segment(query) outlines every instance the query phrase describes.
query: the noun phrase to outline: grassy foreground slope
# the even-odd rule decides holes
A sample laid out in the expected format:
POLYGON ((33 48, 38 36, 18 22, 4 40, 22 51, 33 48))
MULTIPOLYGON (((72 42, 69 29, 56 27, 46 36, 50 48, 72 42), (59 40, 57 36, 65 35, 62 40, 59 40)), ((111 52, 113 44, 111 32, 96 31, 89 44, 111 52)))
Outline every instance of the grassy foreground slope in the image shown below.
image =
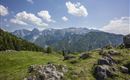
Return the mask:
MULTIPOLYGON (((45 64, 49 62, 52 62, 56 64, 63 64, 68 66, 66 67, 68 67, 73 71, 78 72, 76 73, 80 73, 81 70, 85 69, 87 73, 90 73, 91 73, 91 68, 97 59, 95 59, 99 57, 97 55, 95 58, 91 58, 86 60, 79 60, 80 62, 76 64, 71 64, 70 61, 63 61, 63 56, 59 54, 54 53, 52 54, 44 54, 41 52, 33 52, 25 51, 21 51, 19 52, 0 52, 0 79, 3 80, 22 80, 25 76, 26 78, 27 72, 27 70, 30 65, 35 64, 45 64), (87 67, 88 65, 88 69, 87 67)), ((92 74, 85 75, 86 73, 82 73, 83 74, 79 75, 81 80, 83 75, 84 74, 84 77, 83 78, 87 77, 93 79, 95 78, 92 75, 92 74)), ((71 73, 73 72, 69 71, 68 75, 67 73, 66 76, 67 80, 69 76, 70 80, 74 78, 72 76, 71 78, 71 73)), ((77 56, 76 54, 75 56, 77 56)))
MULTIPOLYGON (((36 52, 24 51, 20 51, 4 52, 0 52, 0 80, 23 80, 28 74, 27 75, 27 70, 30 65, 39 64, 47 64, 49 62, 53 62, 55 64, 62 64, 67 66, 69 70, 65 75, 65 80, 95 80, 94 76, 93 75, 93 65, 97 63, 98 59, 102 56, 100 56, 98 51, 94 50, 89 52, 91 53, 91 57, 87 59, 81 60, 83 59, 78 59, 78 56, 81 54, 72 54, 77 57, 77 58, 73 60, 69 60, 63 61, 63 56, 59 54, 55 53, 49 54, 45 54, 41 52, 36 52), (72 65, 71 61, 77 61, 77 63, 73 64, 72 65), (77 76, 71 76, 74 74, 79 75, 77 76)), ((127 63, 130 62, 130 50, 124 49, 117 49, 117 51, 121 52, 121 55, 117 56, 114 56, 114 59, 121 61, 117 66, 119 66, 127 63)), ((109 79, 112 80, 126 80, 130 78, 130 75, 119 72, 115 78, 116 79, 109 79)))
POLYGON ((61 56, 56 54, 54 55, 50 54, 52 55, 43 54, 42 52, 34 52, 24 51, 20 51, 18 52, 0 52, 0 79, 3 80, 20 80, 24 78, 27 74, 25 73, 27 73, 27 69, 30 65, 35 64, 44 64, 48 62, 49 61, 60 62, 59 57, 61 57, 61 56))

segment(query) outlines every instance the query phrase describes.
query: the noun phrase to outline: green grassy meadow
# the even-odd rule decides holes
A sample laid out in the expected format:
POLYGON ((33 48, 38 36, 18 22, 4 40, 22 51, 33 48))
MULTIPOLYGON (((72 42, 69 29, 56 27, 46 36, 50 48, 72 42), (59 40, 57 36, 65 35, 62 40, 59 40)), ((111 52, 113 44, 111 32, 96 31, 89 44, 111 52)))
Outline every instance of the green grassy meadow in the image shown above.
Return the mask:
MULTIPOLYGON (((101 57, 98 53, 98 51, 94 50, 89 52, 92 54, 90 54, 91 56, 90 58, 83 60, 79 59, 78 56, 81 54, 72 54, 77 57, 76 59, 72 60, 69 60, 63 61, 63 56, 61 54, 57 53, 53 53, 49 54, 41 52, 22 51, 17 51, 7 52, 1 51, 0 54, 0 80, 23 80, 28 74, 28 72, 27 71, 29 66, 31 65, 48 64, 46 63, 51 62, 55 64, 62 64, 67 66, 69 70, 65 75, 65 80, 95 80, 94 76, 93 75, 93 65, 97 63, 97 60, 101 57), (74 60, 78 62, 74 64, 70 63, 71 61, 75 61, 74 60), (77 76, 73 76, 71 75, 75 73, 79 75, 77 76)), ((119 66, 127 63, 130 62, 130 50, 124 49, 120 50, 120 49, 117 50, 121 52, 121 55, 112 57, 116 60, 122 61, 121 62, 121 63, 117 65, 117 67, 119 66)), ((130 75, 126 74, 122 74, 120 71, 115 78, 115 80, 125 80, 130 79, 130 75)))

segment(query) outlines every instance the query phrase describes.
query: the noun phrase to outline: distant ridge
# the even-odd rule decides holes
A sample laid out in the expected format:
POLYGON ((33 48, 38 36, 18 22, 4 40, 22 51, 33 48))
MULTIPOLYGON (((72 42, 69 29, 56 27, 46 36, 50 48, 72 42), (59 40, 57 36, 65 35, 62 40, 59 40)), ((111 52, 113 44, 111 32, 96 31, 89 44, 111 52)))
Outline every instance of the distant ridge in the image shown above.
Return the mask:
POLYGON ((42 31, 37 30, 39 29, 35 29, 33 30, 28 32, 28 34, 26 32, 26 30, 24 30, 21 32, 21 30, 13 31, 15 32, 11 33, 17 36, 27 40, 36 44, 42 47, 45 47, 50 46, 54 48, 56 50, 65 50, 71 52, 76 52, 90 50, 103 47, 106 45, 107 45, 111 43, 113 45, 118 45, 122 43, 123 41, 123 35, 119 35, 111 33, 109 33, 97 30, 84 28, 65 28, 63 29, 46 29, 42 31), (23 34, 21 33, 27 34, 28 35, 16 35, 19 34, 23 34))

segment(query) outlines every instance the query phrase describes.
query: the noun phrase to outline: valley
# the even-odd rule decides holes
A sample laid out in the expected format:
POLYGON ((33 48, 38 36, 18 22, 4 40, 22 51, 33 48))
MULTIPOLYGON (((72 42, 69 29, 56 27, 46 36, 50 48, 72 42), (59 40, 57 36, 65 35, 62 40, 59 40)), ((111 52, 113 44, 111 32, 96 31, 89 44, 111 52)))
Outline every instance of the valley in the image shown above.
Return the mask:
MULTIPOLYGON (((130 47, 129 40, 129 35, 125 36, 122 39, 119 37, 123 37, 121 35, 113 35, 109 33, 99 32, 90 32, 84 35, 79 36, 75 34, 73 34, 77 36, 67 35, 73 38, 73 42, 77 39, 83 43, 74 42, 75 46, 73 45, 70 47, 67 46, 67 50, 71 50, 72 48, 72 51, 60 50, 57 51, 50 46, 46 48, 39 47, 39 46, 23 39, 15 36, 8 32, 4 31, 1 28, 0 33, 1 42, 0 40, 1 45, 0 50, 0 79, 5 80, 47 80, 51 79, 58 80, 108 80, 128 80, 130 77, 130 54, 129 45, 130 47), (95 43, 100 42, 102 45, 102 47, 99 46, 92 48, 92 50, 88 50, 84 49, 84 51, 73 51, 73 47, 75 50, 82 49, 82 47, 85 48, 84 44, 89 45, 84 42, 89 42, 89 38, 90 36, 90 41, 94 41, 95 43), (110 44, 110 42, 108 45, 107 39, 111 39, 112 43, 110 44), (123 39, 122 44, 115 41, 119 40, 119 42, 120 38, 122 41, 123 39), (101 41, 106 41, 106 45, 105 47, 104 43, 101 41), (113 42, 115 44, 117 45, 116 46, 112 45, 113 42), (96 36, 100 35, 100 37, 96 37, 96 36), (93 38, 94 35, 96 38, 93 38)), ((61 43, 59 44, 67 44, 66 41, 70 41, 67 39, 63 39, 61 43)), ((94 46, 96 46, 96 44, 91 44, 94 46)))
POLYGON ((0 0, 0 80, 130 80, 130 0, 0 0))

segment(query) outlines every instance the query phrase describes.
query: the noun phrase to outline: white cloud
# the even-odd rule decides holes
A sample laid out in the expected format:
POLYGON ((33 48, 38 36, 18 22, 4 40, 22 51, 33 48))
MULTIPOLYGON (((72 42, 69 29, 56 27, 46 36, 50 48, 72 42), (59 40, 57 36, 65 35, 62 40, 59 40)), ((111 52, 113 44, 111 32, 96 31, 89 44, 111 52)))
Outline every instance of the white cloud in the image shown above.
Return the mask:
POLYGON ((0 16, 6 16, 8 13, 8 9, 2 5, 0 5, 0 16))
POLYGON ((40 17, 44 20, 48 22, 55 22, 55 21, 51 19, 51 16, 48 11, 44 10, 45 11, 41 11, 37 13, 39 17, 40 17))
POLYGON ((28 25, 28 24, 24 22, 17 19, 11 19, 10 22, 15 24, 22 25, 28 25))
POLYGON ((28 0, 26 1, 32 4, 34 3, 33 0, 28 0))
POLYGON ((106 32, 114 33, 119 34, 124 34, 125 35, 130 33, 130 20, 129 22, 130 18, 130 17, 122 17, 119 19, 115 19, 110 21, 109 24, 108 24, 101 29, 102 30, 106 32))
POLYGON ((63 21, 68 21, 68 18, 64 16, 62 18, 63 21))
POLYGON ((88 14, 87 10, 84 6, 79 3, 79 2, 75 4, 76 3, 72 3, 69 1, 70 2, 66 2, 66 6, 68 10, 68 13, 76 16, 87 16, 88 14))
POLYGON ((15 19, 11 19, 10 22, 15 24, 24 25, 30 25, 40 27, 48 26, 48 24, 44 23, 42 20, 33 14, 32 13, 28 13, 25 11, 21 12, 20 12, 16 14, 15 19))

